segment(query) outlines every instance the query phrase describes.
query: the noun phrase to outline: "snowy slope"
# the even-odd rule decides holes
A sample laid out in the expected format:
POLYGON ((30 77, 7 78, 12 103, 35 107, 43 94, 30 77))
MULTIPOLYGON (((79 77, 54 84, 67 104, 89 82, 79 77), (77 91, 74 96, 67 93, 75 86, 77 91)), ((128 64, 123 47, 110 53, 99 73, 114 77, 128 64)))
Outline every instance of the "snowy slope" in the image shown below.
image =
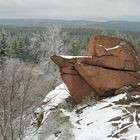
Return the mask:
MULTIPOLYGON (((70 96, 68 90, 64 84, 62 84, 52 91, 45 97, 42 108, 44 112, 42 123, 35 135, 34 134, 33 140, 37 139, 40 140, 67 140, 65 139, 72 140, 121 140, 119 139, 126 140, 140 140, 140 93, 136 92, 129 93, 125 92, 121 94, 111 97, 104 99, 94 99, 85 101, 79 105, 75 105, 69 98, 70 96)), ((38 113, 42 113, 42 111, 38 111, 38 113)))

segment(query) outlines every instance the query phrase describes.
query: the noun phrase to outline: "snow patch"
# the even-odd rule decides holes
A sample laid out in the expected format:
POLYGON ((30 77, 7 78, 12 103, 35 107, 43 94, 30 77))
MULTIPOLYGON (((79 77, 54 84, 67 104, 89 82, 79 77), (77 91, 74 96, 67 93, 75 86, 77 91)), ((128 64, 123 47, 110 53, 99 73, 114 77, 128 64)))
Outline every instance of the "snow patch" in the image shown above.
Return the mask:
POLYGON ((123 47, 121 45, 117 45, 117 46, 111 48, 107 48, 102 45, 99 45, 99 47, 103 47, 106 51, 108 51, 120 48, 123 47))
POLYGON ((140 98, 140 95, 134 95, 136 96, 131 96, 136 99, 139 98, 140 98))
POLYGON ((126 42, 120 42, 120 45, 126 45, 126 42))
POLYGON ((62 55, 57 55, 59 56, 67 59, 80 58, 92 58, 92 56, 74 56, 62 55))
POLYGON ((46 111, 52 108, 57 106, 61 103, 67 98, 70 96, 69 92, 65 84, 64 83, 60 85, 53 90, 49 93, 48 93, 43 102, 45 105, 44 104, 45 110, 46 111))

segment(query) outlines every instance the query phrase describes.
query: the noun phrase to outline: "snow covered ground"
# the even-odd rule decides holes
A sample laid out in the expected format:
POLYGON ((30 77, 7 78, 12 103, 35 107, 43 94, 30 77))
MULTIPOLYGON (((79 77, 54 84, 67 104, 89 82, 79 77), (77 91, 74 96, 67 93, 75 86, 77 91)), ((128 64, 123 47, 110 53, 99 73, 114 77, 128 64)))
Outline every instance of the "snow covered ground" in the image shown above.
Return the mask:
POLYGON ((98 101, 94 99, 86 102, 84 102, 78 105, 71 103, 68 99, 70 95, 66 86, 62 84, 48 94, 45 98, 43 102, 43 106, 42 107, 44 111, 44 116, 40 127, 34 136, 33 140, 39 139, 38 140, 87 140, 140 140, 140 93, 134 91, 131 96, 130 93, 124 93, 117 95, 113 97, 109 97, 98 101))

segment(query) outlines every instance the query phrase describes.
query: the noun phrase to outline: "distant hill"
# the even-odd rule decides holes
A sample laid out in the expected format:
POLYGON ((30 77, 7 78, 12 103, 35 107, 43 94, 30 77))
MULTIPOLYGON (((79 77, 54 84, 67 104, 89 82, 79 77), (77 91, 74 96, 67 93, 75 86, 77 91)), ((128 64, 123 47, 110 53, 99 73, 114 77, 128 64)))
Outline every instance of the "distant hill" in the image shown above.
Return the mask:
POLYGON ((65 20, 49 19, 0 19, 0 25, 10 25, 26 27, 47 27, 51 25, 62 26, 60 27, 71 28, 78 28, 82 27, 93 28, 112 29, 119 30, 129 31, 136 32, 140 32, 140 22, 121 21, 112 21, 102 22, 92 21, 76 20, 65 20))

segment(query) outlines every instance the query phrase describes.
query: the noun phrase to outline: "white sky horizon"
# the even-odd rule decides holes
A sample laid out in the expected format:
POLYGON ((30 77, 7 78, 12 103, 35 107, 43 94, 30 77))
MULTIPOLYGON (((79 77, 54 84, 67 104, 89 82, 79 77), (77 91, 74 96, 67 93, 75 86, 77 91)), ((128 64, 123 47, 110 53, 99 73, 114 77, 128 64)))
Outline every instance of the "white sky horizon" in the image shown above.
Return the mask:
POLYGON ((140 0, 0 0, 0 19, 52 19, 73 20, 79 20, 98 21, 135 21, 140 22, 140 0))

